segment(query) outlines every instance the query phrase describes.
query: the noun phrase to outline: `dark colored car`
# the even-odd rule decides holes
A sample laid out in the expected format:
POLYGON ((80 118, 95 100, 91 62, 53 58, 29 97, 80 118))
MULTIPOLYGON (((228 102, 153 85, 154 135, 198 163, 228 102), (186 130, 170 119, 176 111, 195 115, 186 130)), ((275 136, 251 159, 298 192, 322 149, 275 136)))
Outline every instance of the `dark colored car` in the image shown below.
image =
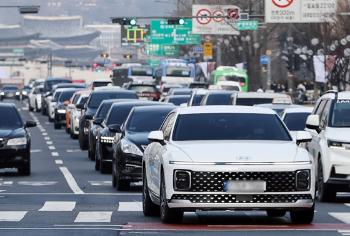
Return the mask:
POLYGON ((30 121, 23 123, 22 119, 14 104, 2 103, 0 105, 0 114, 1 112, 0 121, 0 168, 17 168, 20 175, 30 175, 31 172, 30 157, 31 140, 27 128, 33 127, 37 126, 35 122, 30 121))
POLYGON ((201 105, 201 106, 212 105, 232 105, 232 94, 235 92, 227 91, 220 90, 218 91, 212 91, 205 95, 202 100, 201 105))
POLYGON ((180 106, 182 104, 187 104, 191 98, 191 95, 174 95, 170 96, 167 96, 164 100, 164 102, 169 103, 171 103, 177 106, 180 106))
POLYGON ((167 96, 178 95, 191 95, 192 93, 192 89, 188 88, 171 88, 168 93, 167 96))
POLYGON ((95 160, 96 141, 97 135, 100 129, 104 128, 104 124, 103 121, 106 117, 107 114, 110 109, 111 106, 115 103, 128 101, 132 101, 132 99, 110 99, 108 100, 104 100, 101 104, 97 110, 91 125, 90 124, 88 139, 88 144, 89 142, 88 149, 88 156, 90 160, 95 160))
POLYGON ((132 108, 140 106, 169 105, 165 103, 146 101, 139 101, 117 103, 112 105, 106 117, 102 122, 104 128, 100 129, 97 135, 95 157, 95 169, 105 173, 110 169, 112 161, 113 149, 112 144, 115 138, 118 138, 121 132, 120 128, 127 118, 132 108))
POLYGON ((113 160, 112 167, 112 179, 113 187, 115 187, 119 190, 125 190, 129 188, 131 182, 142 181, 142 161, 143 153, 148 144, 149 144, 148 135, 151 131, 159 129, 167 116, 175 107, 173 106, 148 106, 146 107, 136 107, 132 109, 123 128, 120 140, 117 144, 114 144, 113 160))
POLYGON ((70 84, 73 82, 69 79, 59 78, 48 78, 44 83, 44 88, 41 101, 42 101, 42 107, 41 111, 43 115, 47 115, 48 109, 47 97, 52 96, 53 92, 53 87, 56 85, 64 83, 68 83, 70 84))
POLYGON ((0 100, 3 100, 5 98, 10 98, 14 99, 16 98, 18 99, 20 95, 20 92, 17 86, 15 85, 4 85, 1 90, 0 93, 0 100))
POLYGON ((95 114, 102 101, 109 99, 138 99, 136 92, 120 89, 115 89, 111 88, 110 90, 106 90, 94 91, 90 94, 89 98, 84 108, 79 106, 76 108, 83 109, 81 117, 79 124, 79 145, 82 150, 88 150, 88 134, 93 117, 95 114))
POLYGON ((140 99, 143 99, 153 101, 159 101, 160 99, 160 93, 155 84, 131 84, 133 83, 126 85, 126 89, 130 90, 135 91, 140 99))
POLYGON ((75 92, 76 92, 82 89, 76 88, 65 88, 67 89, 63 89, 58 97, 57 102, 55 106, 54 113, 54 128, 56 129, 60 129, 62 125, 64 125, 66 121, 66 109, 70 99, 71 99, 75 92))

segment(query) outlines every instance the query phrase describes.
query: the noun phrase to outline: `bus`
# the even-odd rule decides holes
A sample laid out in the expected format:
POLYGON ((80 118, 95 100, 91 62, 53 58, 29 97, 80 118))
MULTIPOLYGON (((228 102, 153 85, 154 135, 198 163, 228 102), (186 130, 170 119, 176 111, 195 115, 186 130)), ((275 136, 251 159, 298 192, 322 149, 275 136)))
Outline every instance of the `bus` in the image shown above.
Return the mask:
POLYGON ((236 68, 237 67, 225 66, 219 66, 212 74, 212 81, 213 85, 217 85, 219 81, 229 81, 238 82, 241 88, 241 91, 246 92, 248 92, 248 84, 249 82, 247 73, 245 70, 236 68))
POLYGON ((136 63, 130 63, 126 64, 123 64, 119 67, 115 68, 113 71, 112 77, 113 85, 118 86, 123 86, 124 83, 134 82, 141 83, 154 83, 155 81, 154 76, 154 72, 152 67, 147 65, 144 65, 136 63))
POLYGON ((195 80, 195 65, 187 62, 186 60, 178 59, 165 59, 160 62, 160 66, 155 70, 155 76, 156 80, 162 84, 173 84, 188 85, 194 82, 195 80))

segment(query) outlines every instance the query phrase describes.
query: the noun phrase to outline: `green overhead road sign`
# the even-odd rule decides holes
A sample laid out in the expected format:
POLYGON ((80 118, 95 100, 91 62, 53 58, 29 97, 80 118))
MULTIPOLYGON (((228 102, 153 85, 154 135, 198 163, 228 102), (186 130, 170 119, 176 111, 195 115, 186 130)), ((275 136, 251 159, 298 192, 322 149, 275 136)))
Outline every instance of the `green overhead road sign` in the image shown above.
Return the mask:
POLYGON ((167 20, 151 20, 151 28, 150 41, 152 44, 171 45, 196 45, 201 43, 201 36, 192 34, 192 19, 184 19, 184 24, 180 25, 174 24, 176 25, 169 25, 167 20))
POLYGON ((147 55, 156 56, 178 56, 179 54, 179 47, 176 45, 169 45, 151 44, 145 44, 145 52, 147 55))
POLYGON ((239 31, 254 30, 258 30, 258 21, 238 21, 236 24, 237 28, 239 31))

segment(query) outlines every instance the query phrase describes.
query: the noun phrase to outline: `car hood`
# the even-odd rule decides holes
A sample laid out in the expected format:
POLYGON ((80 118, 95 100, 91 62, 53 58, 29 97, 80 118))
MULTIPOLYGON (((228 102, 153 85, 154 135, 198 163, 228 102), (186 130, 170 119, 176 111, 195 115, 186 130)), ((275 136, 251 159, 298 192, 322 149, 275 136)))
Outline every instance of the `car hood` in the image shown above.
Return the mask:
POLYGON ((232 162, 255 163, 273 163, 280 162, 278 163, 301 161, 309 161, 309 157, 305 154, 306 150, 298 147, 294 141, 251 141, 247 142, 243 141, 220 141, 216 142, 208 141, 197 141, 195 142, 176 142, 172 145, 181 152, 183 152, 192 162, 232 162), (297 155, 299 151, 305 153, 302 155, 297 155))
POLYGON ((327 127, 326 131, 325 132, 325 136, 326 138, 331 140, 338 141, 350 142, 350 127, 348 128, 335 128, 327 127))
POLYGON ((149 143, 148 136, 149 132, 128 132, 125 137, 137 146, 142 150, 144 150, 149 143))
POLYGON ((23 128, 19 128, 19 129, 12 130, 0 129, 0 138, 12 138, 21 137, 25 136, 25 130, 23 128))

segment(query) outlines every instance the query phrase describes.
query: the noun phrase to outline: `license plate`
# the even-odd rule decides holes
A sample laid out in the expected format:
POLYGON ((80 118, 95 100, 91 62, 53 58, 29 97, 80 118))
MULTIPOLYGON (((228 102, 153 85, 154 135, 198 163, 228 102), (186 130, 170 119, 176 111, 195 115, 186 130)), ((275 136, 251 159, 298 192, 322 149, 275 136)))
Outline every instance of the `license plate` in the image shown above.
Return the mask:
POLYGON ((265 192, 266 190, 266 182, 264 181, 228 181, 224 183, 224 188, 225 192, 236 193, 244 193, 261 192, 265 192))

